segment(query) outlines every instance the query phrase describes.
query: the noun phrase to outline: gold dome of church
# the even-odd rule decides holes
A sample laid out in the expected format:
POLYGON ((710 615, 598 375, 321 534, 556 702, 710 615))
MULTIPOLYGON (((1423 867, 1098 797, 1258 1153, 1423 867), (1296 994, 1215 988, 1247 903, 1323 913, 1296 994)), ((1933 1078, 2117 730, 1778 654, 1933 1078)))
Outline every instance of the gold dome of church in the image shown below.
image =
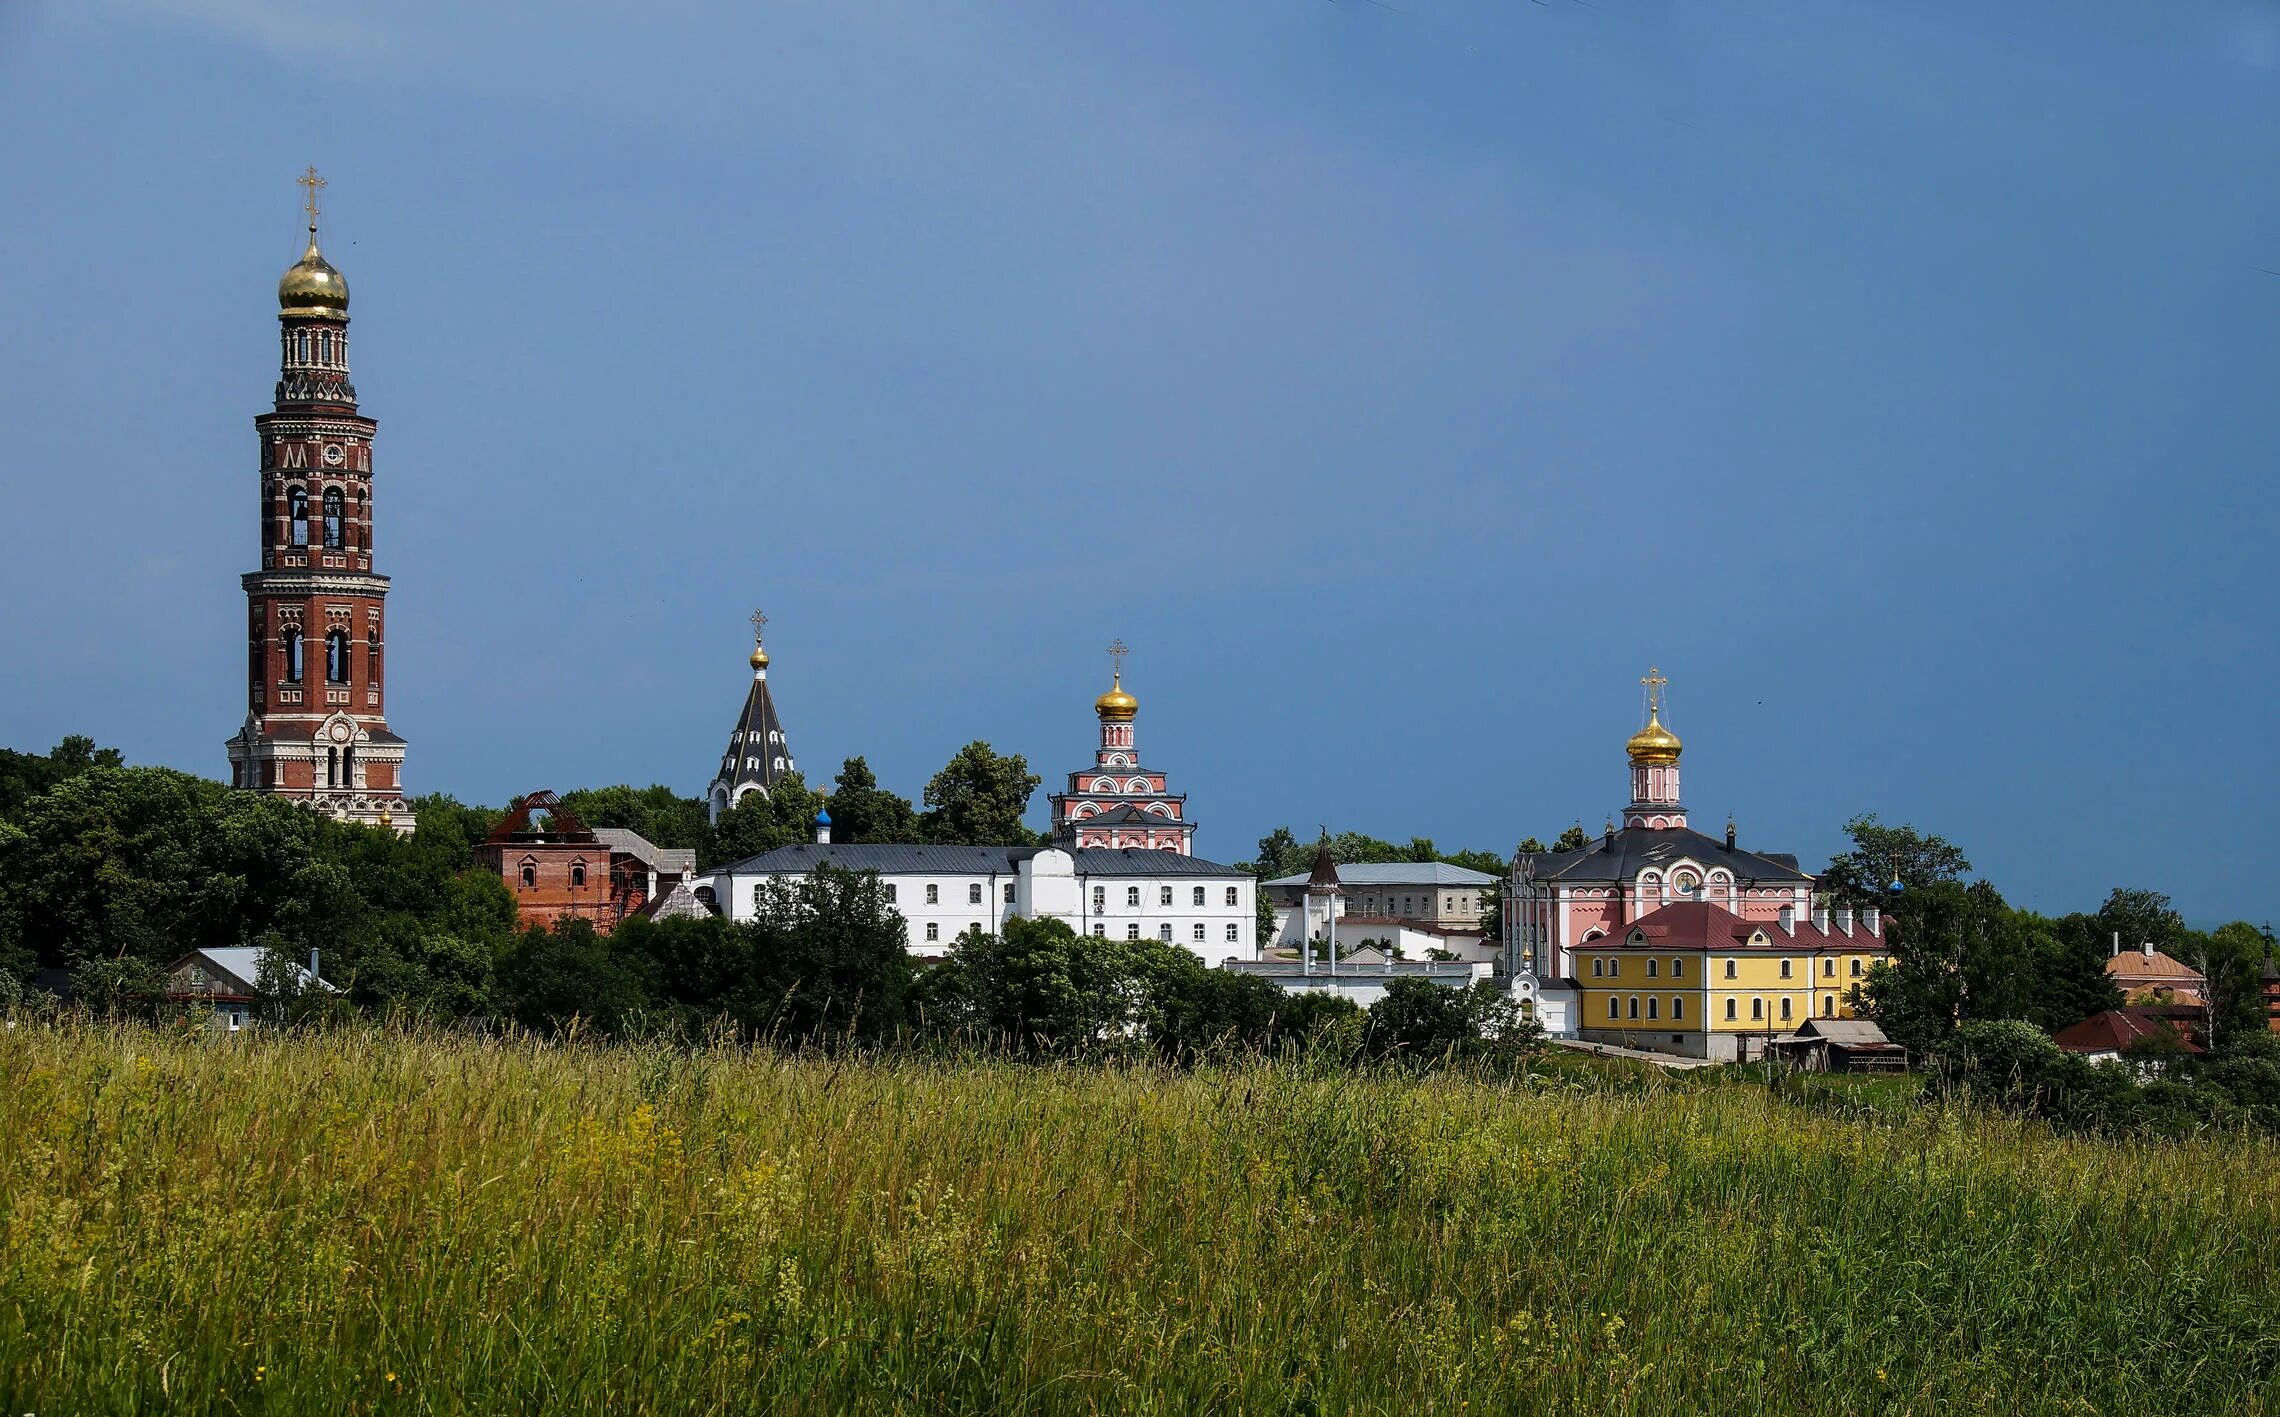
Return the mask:
POLYGON ((1682 741, 1659 721, 1659 711, 1651 710, 1649 724, 1627 741, 1626 750, 1633 764, 1659 766, 1676 764, 1682 752, 1682 741))
POLYGON ((347 320, 349 293, 346 281, 340 272, 322 257, 313 233, 304 256, 285 272, 279 283, 278 293, 281 318, 347 320))
POLYGON ((1115 675, 1111 690, 1096 699, 1096 712, 1100 719, 1107 722, 1131 722, 1136 717, 1137 699, 1121 688, 1121 677, 1120 672, 1115 675))

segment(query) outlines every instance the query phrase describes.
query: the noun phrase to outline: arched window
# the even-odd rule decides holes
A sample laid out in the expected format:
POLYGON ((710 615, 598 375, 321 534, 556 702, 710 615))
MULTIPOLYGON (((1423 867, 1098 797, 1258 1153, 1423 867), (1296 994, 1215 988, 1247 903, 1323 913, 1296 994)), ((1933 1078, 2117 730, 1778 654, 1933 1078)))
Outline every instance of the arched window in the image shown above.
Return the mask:
POLYGON ((323 546, 327 549, 341 549, 344 517, 344 504, 341 490, 337 487, 329 487, 324 490, 322 499, 323 517, 323 546))
POLYGON ((1735 959, 1728 958, 1724 962, 1724 977, 1730 980, 1736 978, 1737 968, 1735 959))
POLYGON ((1751 1016, 1752 1020, 1762 1020, 1764 1016, 1764 1006, 1762 998, 1752 998, 1751 1016))
POLYGON ((1603 967, 1605 962, 1595 957, 1592 961, 1592 977, 1603 977, 1604 970, 1603 967))
POLYGON ((1659 960, 1649 957, 1646 961, 1646 976, 1651 979, 1658 977, 1659 967, 1659 960))
POLYGON ((1684 1017, 1684 997, 1675 996, 1671 999, 1670 1018, 1674 1021, 1682 1021, 1684 1017))
POLYGON ((380 638, 377 629, 368 634, 367 651, 367 676, 369 685, 376 687, 380 682, 380 638))
POLYGON ((571 886, 582 889, 586 884, 586 866, 582 863, 573 863, 571 870, 571 886))
POLYGON ((1849 961, 1851 976, 1857 978, 1862 976, 1863 970, 1863 964, 1861 958, 1855 957, 1849 961))
POLYGON ((1729 997, 1725 1002, 1725 1018, 1729 1021, 1734 1021, 1737 1017, 1737 1001, 1729 997))
POLYGON ((308 543, 308 520, 309 516, 308 497, 305 487, 295 486, 287 490, 287 511, 289 519, 289 544, 296 547, 305 547, 308 543))
POLYGON ((1824 957, 1822 972, 1825 977, 1834 977, 1836 970, 1836 963, 1834 957, 1824 957))
POLYGON ((1651 996, 1646 999, 1646 1017, 1650 1020, 1658 1019, 1658 1000, 1651 996))
POLYGON ((317 338, 318 348, 318 362, 330 365, 332 360, 333 348, 333 337, 331 331, 320 331, 317 338))
POLYGON ((1640 1016, 1640 999, 1636 996, 1631 996, 1628 1001, 1628 1019, 1637 1020, 1640 1016))
POLYGON ((1792 978, 1792 960, 1784 957, 1780 962, 1780 978, 1787 979, 1792 978))
POLYGON ((350 680, 350 655, 347 632, 335 629, 328 632, 326 638, 326 676, 329 683, 344 684, 350 680))
POLYGON ((1684 958, 1673 958, 1670 963, 1670 976, 1673 980, 1684 978, 1684 958))
POLYGON ((291 683, 300 683, 303 677, 303 660, 302 637, 298 627, 287 626, 281 636, 284 655, 285 680, 291 683))
POLYGON ((1607 1015, 1610 1020, 1620 1020, 1620 1004, 1618 999, 1610 996, 1607 1003, 1607 1015))
POLYGON ((1780 1016, 1786 1022, 1792 1018, 1792 1000, 1785 995, 1780 1001, 1780 1016))
POLYGON ((527 864, 521 867, 520 876, 521 885, 525 888, 532 888, 535 884, 535 868, 527 864))

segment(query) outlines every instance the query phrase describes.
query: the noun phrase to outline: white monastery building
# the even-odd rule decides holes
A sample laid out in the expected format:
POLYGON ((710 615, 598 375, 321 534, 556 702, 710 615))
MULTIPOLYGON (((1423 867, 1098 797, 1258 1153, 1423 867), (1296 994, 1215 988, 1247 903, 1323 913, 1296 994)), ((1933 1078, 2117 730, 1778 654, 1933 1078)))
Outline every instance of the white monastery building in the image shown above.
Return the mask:
MULTIPOLYGON (((719 868, 708 882, 715 909, 740 922, 754 918, 771 882, 803 878, 822 866, 877 874, 890 902, 906 921, 908 949, 922 957, 939 957, 969 928, 997 933, 1009 917, 1061 919, 1080 933, 1107 938, 1150 939, 1187 948, 1210 965, 1256 958, 1256 882, 1248 872, 1192 855, 1193 824, 1185 818, 1185 796, 1169 794, 1163 774, 1140 768, 1132 734, 1138 701, 1122 688, 1120 663, 1110 691, 1095 702, 1100 739, 1093 767, 1070 774, 1068 792, 1052 795, 1052 842, 1043 846, 955 846, 832 842, 828 816, 818 816, 815 842, 780 848, 719 868)), ((755 686, 712 794, 716 813, 748 791, 766 790, 782 735, 765 692, 765 654, 755 647, 755 686)))

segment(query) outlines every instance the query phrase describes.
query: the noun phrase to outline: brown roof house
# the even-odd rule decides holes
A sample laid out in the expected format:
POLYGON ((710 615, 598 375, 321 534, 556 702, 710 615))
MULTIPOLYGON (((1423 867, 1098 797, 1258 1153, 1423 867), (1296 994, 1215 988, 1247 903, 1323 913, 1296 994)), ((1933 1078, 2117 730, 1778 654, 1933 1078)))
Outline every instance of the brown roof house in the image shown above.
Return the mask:
POLYGON ((2161 1071, 2164 1053, 2198 1054, 2205 1051, 2192 1035, 2189 1021, 2179 1010, 2144 1007, 2127 1007, 2098 1013, 2053 1035, 2060 1050, 2083 1056, 2094 1062, 2129 1061, 2141 1074, 2161 1071))
POLYGON ((2167 1003, 2194 1005, 2201 1003, 2206 981, 2202 973, 2156 949, 2150 941, 2133 950, 2122 949, 2118 932, 2106 969, 2128 1004, 2167 1003))

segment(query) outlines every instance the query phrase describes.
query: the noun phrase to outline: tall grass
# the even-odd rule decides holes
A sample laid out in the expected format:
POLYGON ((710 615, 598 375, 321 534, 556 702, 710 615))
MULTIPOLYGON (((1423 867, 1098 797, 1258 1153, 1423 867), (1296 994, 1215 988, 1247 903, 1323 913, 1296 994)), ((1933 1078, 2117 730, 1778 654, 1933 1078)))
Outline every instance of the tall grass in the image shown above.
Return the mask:
POLYGON ((2280 1361, 2280 1152, 2251 1140, 2140 1147, 2057 1138, 2031 1126, 1931 1115, 1899 1126, 1792 1108, 1758 1090, 1358 1077, 1292 1064, 1196 1072, 855 1061, 348 1033, 218 1040, 66 1025, 0 1035, 0 1386, 7 1412, 923 1411, 928 1412, 2222 1413, 2272 1410, 2280 1361))

